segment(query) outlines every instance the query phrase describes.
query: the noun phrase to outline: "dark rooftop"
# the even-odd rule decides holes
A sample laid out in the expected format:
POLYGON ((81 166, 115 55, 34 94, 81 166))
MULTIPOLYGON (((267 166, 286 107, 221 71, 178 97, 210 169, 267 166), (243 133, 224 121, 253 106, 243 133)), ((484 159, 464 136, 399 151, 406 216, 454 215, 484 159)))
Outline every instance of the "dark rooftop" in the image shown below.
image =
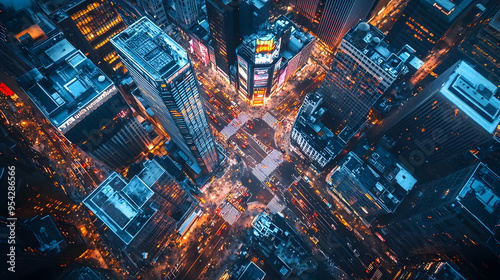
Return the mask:
POLYGON ((21 78, 28 82, 27 92, 33 99, 35 103, 53 124, 64 133, 74 126, 80 120, 112 96, 117 93, 117 89, 109 78, 85 56, 82 52, 77 50, 62 36, 55 36, 34 49, 34 54, 41 60, 43 67, 31 71, 21 78))

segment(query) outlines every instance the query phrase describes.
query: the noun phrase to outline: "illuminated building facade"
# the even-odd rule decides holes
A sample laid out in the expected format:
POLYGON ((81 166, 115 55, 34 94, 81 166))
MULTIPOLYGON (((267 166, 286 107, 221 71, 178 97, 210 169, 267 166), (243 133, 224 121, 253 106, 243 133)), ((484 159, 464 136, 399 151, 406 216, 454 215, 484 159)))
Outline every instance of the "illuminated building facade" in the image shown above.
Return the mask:
POLYGON ((127 27, 116 10, 114 4, 109 0, 82 0, 75 3, 70 3, 52 13, 51 15, 70 42, 77 47, 109 76, 126 72, 118 56, 109 40, 127 27))
POLYGON ((221 0, 207 0, 206 3, 208 19, 212 38, 211 45, 214 51, 215 65, 217 72, 229 81, 230 73, 230 68, 236 61, 236 49, 241 42, 239 8, 239 1, 221 0))
MULTIPOLYGON (((498 221, 500 217, 500 177, 482 163, 465 168, 445 177, 419 186, 422 196, 415 202, 411 211, 405 211, 397 221, 392 221, 383 227, 384 239, 400 259, 418 255, 425 259, 430 260, 436 257, 458 261, 466 265, 479 266, 483 262, 489 263, 491 267, 498 267, 499 242, 495 236, 498 230, 498 221)), ((488 271, 497 273, 495 268, 475 268, 476 278, 465 275, 469 279, 489 279, 496 276, 487 275, 488 271)))
POLYGON ((392 28, 387 35, 386 40, 392 45, 399 47, 403 46, 407 44, 413 47, 416 51, 419 57, 425 57, 429 51, 433 48, 437 41, 441 39, 473 1, 471 0, 452 1, 448 0, 411 0, 406 7, 392 28))
POLYGON ((380 97, 400 76, 408 72, 408 66, 413 60, 413 49, 406 45, 398 52, 393 52, 392 47, 385 42, 383 32, 365 22, 361 21, 352 28, 343 38, 332 64, 332 69, 328 72, 322 85, 318 91, 325 97, 325 107, 333 114, 328 126, 345 144, 357 132, 365 121, 367 115, 374 104, 380 97))
POLYGON ((241 45, 236 49, 237 57, 237 86, 239 94, 247 100, 249 100, 251 105, 258 106, 265 105, 268 99, 277 92, 279 86, 278 83, 282 58, 280 54, 280 41, 273 32, 269 30, 260 32, 246 37, 241 45))
POLYGON ((146 101, 158 119, 160 125, 178 147, 180 155, 195 173, 211 173, 218 164, 218 155, 212 133, 208 124, 199 91, 199 87, 192 64, 185 50, 147 18, 143 17, 111 40, 146 101))
POLYGON ((43 43, 34 54, 39 57, 43 66, 29 72, 20 78, 20 82, 27 93, 39 109, 56 128, 70 141, 78 146, 85 152, 99 160, 111 168, 116 169, 123 168, 138 158, 147 148, 151 144, 151 140, 145 130, 132 114, 131 110, 111 80, 102 73, 81 51, 77 51, 68 41, 61 36, 56 36, 43 43))
POLYGON ((210 61, 209 45, 210 35, 209 25, 207 20, 204 20, 198 23, 197 23, 191 27, 188 31, 190 35, 190 52, 195 54, 198 59, 205 65, 209 65, 210 61))
POLYGON ((307 62, 311 54, 316 39, 314 36, 300 28, 291 21, 287 17, 281 16, 274 22, 274 26, 277 32, 277 36, 281 39, 281 45, 280 52, 283 58, 282 64, 286 67, 282 69, 278 82, 279 86, 285 81, 295 74, 295 72, 307 62))
POLYGON ((277 93, 286 80, 295 74, 296 70, 306 63, 310 56, 314 43, 315 37, 301 29, 286 17, 281 16, 274 22, 272 26, 261 26, 259 31, 245 37, 242 43, 236 50, 237 57, 236 70, 236 86, 239 93, 242 97, 249 101, 251 105, 258 106, 265 105, 271 96, 277 93))
POLYGON ((402 161, 409 167, 415 168, 424 164, 445 160, 474 148, 491 140, 498 139, 500 118, 500 101, 495 96, 498 88, 487 79, 481 75, 469 64, 460 60, 441 75, 421 92, 410 100, 385 122, 385 134, 395 140, 392 151, 398 154, 402 161))
POLYGON ((297 0, 296 8, 299 14, 309 22, 311 30, 324 42, 330 46, 336 48, 340 43, 344 35, 361 19, 366 17, 374 4, 375 0, 297 0))
POLYGON ((498 10, 494 16, 488 21, 483 21, 487 23, 482 26, 477 32, 473 32, 467 40, 460 45, 460 50, 471 58, 476 63, 476 68, 479 72, 484 71, 485 76, 496 85, 500 85, 500 71, 499 73, 500 65, 500 10, 498 10))

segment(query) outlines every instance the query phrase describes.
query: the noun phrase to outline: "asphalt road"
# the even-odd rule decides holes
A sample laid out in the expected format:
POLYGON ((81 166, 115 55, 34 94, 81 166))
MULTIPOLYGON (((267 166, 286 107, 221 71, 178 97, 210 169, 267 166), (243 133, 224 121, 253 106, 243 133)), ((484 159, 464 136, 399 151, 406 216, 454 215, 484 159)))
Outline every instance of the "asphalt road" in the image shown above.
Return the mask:
POLYGON ((197 240, 197 249, 194 245, 186 254, 186 258, 181 262, 185 265, 181 269, 176 279, 181 280, 196 280, 205 268, 210 262, 214 255, 220 248, 224 242, 224 239, 227 235, 230 229, 230 227, 222 218, 216 217, 214 226, 209 230, 209 234, 205 234, 210 227, 206 228, 204 237, 198 242, 197 240))

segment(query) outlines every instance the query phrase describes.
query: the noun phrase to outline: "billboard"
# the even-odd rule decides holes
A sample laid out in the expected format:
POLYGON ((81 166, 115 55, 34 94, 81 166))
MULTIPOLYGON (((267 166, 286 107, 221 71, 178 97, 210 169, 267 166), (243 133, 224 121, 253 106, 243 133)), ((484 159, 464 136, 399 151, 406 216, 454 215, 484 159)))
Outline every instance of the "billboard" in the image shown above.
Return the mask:
POLYGON ((264 68, 259 68, 261 69, 255 69, 254 72, 254 86, 257 87, 265 87, 267 84, 268 78, 269 76, 268 69, 264 68))
POLYGON ((269 39, 257 39, 256 42, 256 49, 255 53, 257 54, 262 53, 271 53, 276 47, 275 43, 274 36, 269 39))
POLYGON ((255 64, 268 64, 272 63, 273 59, 279 56, 279 43, 275 41, 275 38, 273 34, 268 34, 260 38, 257 38, 255 42, 255 64))

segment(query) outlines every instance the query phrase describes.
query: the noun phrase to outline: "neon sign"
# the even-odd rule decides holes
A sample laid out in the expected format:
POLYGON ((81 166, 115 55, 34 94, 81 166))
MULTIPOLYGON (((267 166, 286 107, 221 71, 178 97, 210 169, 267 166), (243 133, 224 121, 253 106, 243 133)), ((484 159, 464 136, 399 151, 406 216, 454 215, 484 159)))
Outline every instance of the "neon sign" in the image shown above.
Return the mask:
POLYGON ((263 40, 257 39, 256 42, 256 51, 257 55, 259 53, 266 52, 268 53, 273 51, 276 47, 274 40, 274 37, 269 40, 263 40))

